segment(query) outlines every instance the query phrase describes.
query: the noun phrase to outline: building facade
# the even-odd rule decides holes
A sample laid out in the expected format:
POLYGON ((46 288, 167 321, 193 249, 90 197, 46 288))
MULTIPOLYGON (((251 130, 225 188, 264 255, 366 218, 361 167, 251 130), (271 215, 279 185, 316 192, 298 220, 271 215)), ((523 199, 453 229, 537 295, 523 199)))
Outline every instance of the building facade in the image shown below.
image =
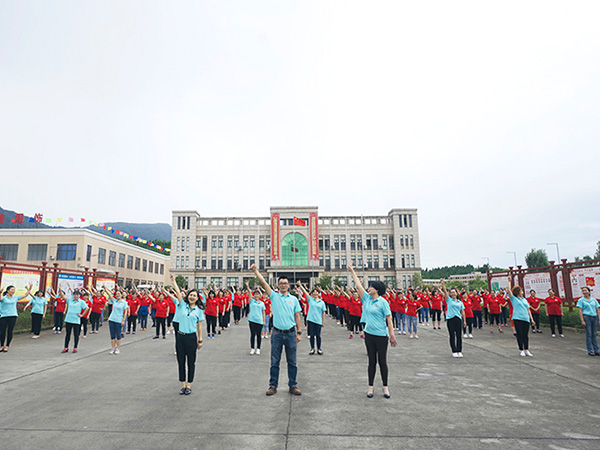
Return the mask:
POLYGON ((417 209, 393 209, 385 216, 318 216, 318 207, 270 207, 270 215, 261 217, 201 217, 197 210, 173 211, 172 219, 171 266, 173 273, 187 278, 188 286, 200 288, 213 283, 218 286, 242 286, 245 280, 255 278, 249 268, 254 262, 272 284, 279 275, 286 275, 291 281, 300 280, 312 286, 323 274, 339 279, 343 285, 354 285, 347 267, 352 261, 358 275, 366 281, 379 280, 392 287, 405 288, 413 284, 413 275, 421 271, 417 209))
POLYGON ((73 270, 95 269, 102 272, 113 274, 118 273, 118 285, 128 287, 132 285, 145 284, 165 285, 171 284, 169 279, 170 257, 144 248, 85 229, 62 229, 43 228, 39 229, 0 229, 0 261, 36 265, 46 262, 51 266, 56 262, 61 268, 73 270))

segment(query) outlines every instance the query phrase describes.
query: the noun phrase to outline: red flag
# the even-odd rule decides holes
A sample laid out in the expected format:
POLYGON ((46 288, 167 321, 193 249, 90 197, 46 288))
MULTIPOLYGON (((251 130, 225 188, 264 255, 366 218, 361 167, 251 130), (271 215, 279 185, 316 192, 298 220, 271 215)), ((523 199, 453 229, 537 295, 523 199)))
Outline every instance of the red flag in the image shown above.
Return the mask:
POLYGON ((302 219, 295 217, 294 216, 293 221, 294 225, 301 226, 306 226, 306 222, 302 219))
POLYGON ((0 223, 4 223, 5 219, 5 215, 3 214, 4 213, 0 214, 0 223))

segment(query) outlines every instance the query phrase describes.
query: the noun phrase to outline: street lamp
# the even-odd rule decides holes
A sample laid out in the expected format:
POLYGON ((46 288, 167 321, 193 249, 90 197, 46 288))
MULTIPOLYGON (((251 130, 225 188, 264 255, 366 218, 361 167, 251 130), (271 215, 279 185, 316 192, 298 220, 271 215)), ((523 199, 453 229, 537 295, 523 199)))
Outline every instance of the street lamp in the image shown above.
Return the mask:
POLYGON ((561 259, 560 261, 559 247, 558 243, 547 243, 547 245, 554 245, 556 246, 557 256, 557 263, 560 263, 561 259))
POLYGON ((512 251, 509 251, 505 253, 512 254, 513 254, 514 258, 514 262, 515 262, 514 266, 516 269, 517 265, 517 261, 516 252, 512 251))

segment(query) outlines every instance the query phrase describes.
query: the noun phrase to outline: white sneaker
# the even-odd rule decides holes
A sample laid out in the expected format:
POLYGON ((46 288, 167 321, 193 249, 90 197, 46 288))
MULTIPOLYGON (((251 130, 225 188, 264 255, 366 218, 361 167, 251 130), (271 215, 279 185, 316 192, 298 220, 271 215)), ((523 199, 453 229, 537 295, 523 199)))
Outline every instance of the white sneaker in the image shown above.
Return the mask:
POLYGON ((120 349, 116 348, 114 352, 116 354, 120 354, 120 349))
POLYGON ((415 336, 415 339, 419 339, 419 336, 415 334, 414 338, 415 336))
POLYGON ((250 352, 251 355, 254 355, 255 354, 255 350, 253 347, 250 352))
POLYGON ((457 355, 459 358, 462 358, 463 356, 462 352, 458 352, 457 355))
POLYGON ((401 334, 406 335, 406 331, 402 331, 404 332, 401 334))
POLYGON ((458 353, 452 353, 452 357, 456 358, 457 356, 458 358, 458 353))
POLYGON ((53 327, 53 331, 56 331, 56 327, 53 327))
POLYGON ((530 350, 525 350, 524 352, 526 356, 532 357, 533 356, 531 352, 528 351, 530 350))
POLYGON ((413 335, 411 334, 409 337, 409 339, 413 339, 413 335))
POLYGON ((167 330, 166 334, 168 335, 172 332, 170 330, 167 330))
POLYGON ((520 354, 521 357, 525 357, 526 355, 527 354, 523 351, 521 351, 520 354))
POLYGON ((473 337, 473 335, 472 334, 468 334, 468 338, 472 339, 473 337))
POLYGON ((115 353, 115 349, 114 348, 110 350, 112 351, 109 352, 109 354, 114 354, 115 353))
POLYGON ((256 352, 257 355, 261 354, 260 353, 260 349, 257 349, 256 352))
POLYGON ((467 339, 465 338, 468 338, 468 336, 469 335, 465 334, 464 333, 463 338, 467 339))

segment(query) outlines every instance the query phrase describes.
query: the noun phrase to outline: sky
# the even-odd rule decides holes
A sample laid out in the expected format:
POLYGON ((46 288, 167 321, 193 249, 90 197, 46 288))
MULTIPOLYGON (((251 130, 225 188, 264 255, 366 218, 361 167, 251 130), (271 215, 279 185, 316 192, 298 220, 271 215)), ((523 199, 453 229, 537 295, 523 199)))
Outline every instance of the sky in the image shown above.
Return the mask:
POLYGON ((418 208, 422 267, 467 264, 506 267, 524 263, 525 254, 533 248, 546 250, 551 260, 556 259, 556 241, 562 259, 593 254, 600 239, 600 34, 598 1, 296 1, 39 1, 7 0, 0 3, 0 139, 4 185, 0 195, 1 207, 30 215, 40 211, 47 217, 90 217, 97 221, 170 222, 173 209, 197 210, 201 216, 267 217, 270 206, 318 205, 320 215, 385 215, 393 208, 418 208))

